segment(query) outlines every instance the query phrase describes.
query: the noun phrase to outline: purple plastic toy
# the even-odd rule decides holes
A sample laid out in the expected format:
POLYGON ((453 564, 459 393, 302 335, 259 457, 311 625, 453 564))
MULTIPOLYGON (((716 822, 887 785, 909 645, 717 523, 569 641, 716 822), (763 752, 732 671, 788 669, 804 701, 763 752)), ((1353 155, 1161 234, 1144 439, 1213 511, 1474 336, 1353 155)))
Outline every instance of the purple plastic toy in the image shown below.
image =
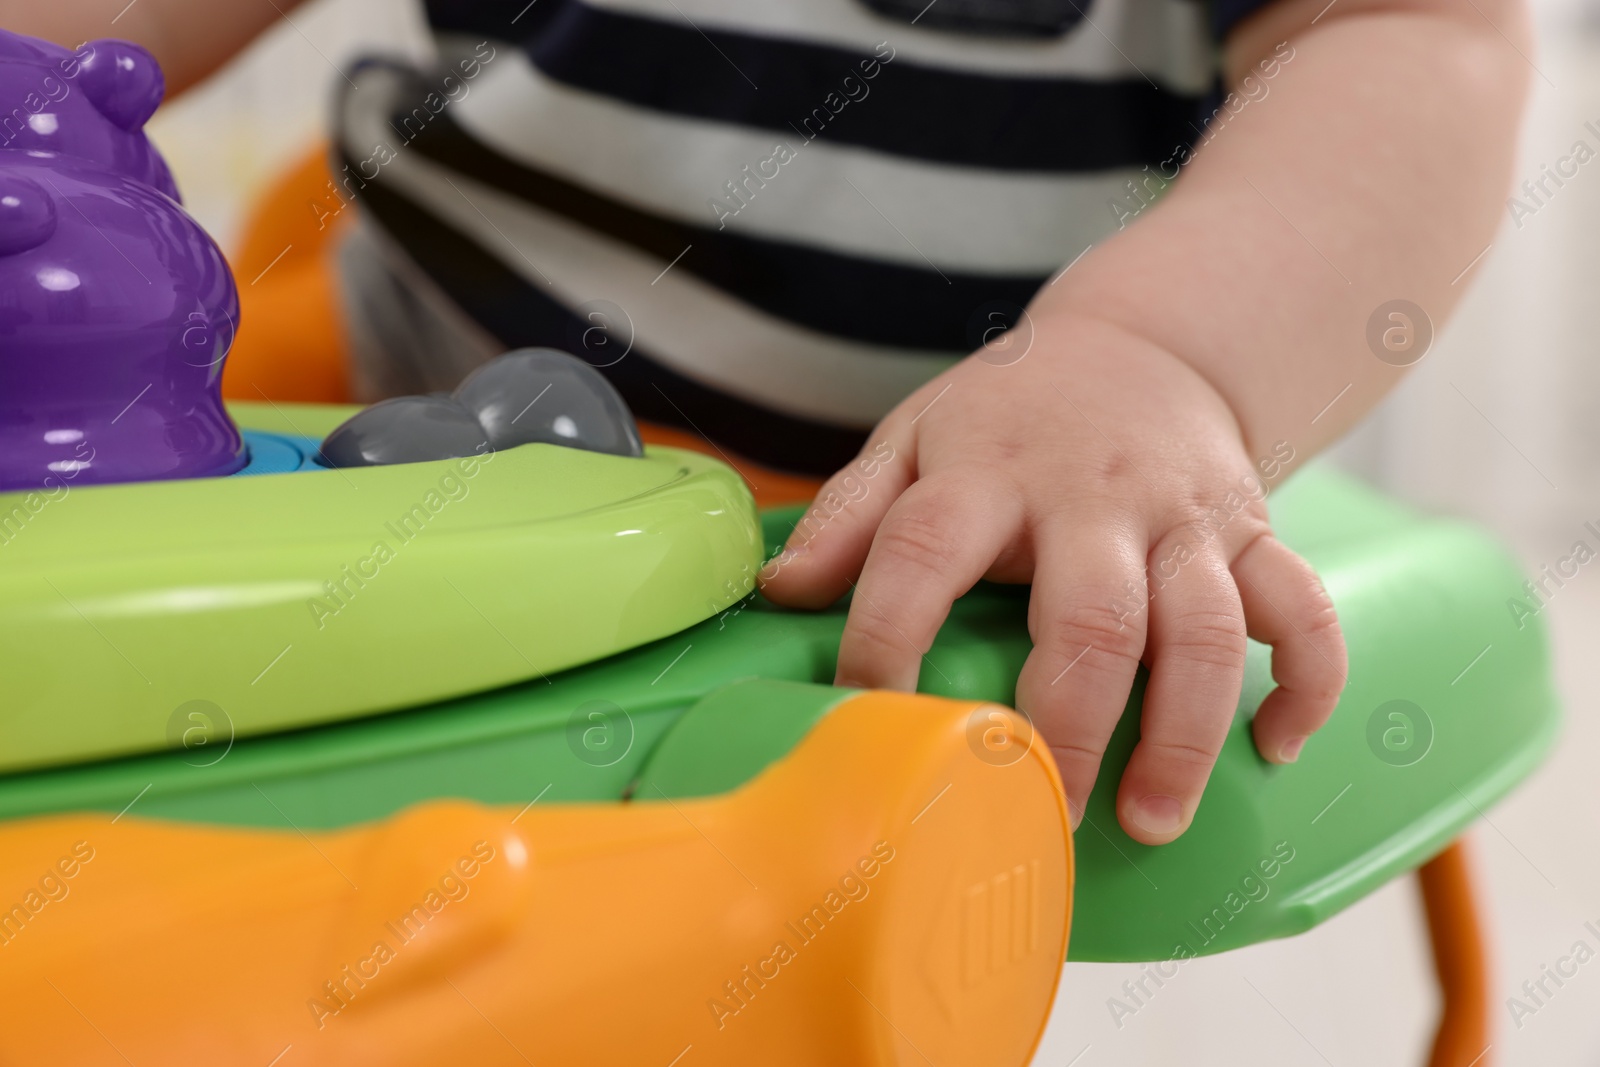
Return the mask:
POLYGON ((164 160, 149 142, 141 129, 164 97, 164 79, 155 58, 136 44, 114 40, 93 41, 73 52, 54 44, 0 30, 0 150, 40 150, 75 156, 98 163, 105 168, 155 187, 175 200, 181 199, 164 160))
POLYGON ((0 30, 0 491, 49 488, 69 480, 81 484, 224 475, 246 465, 244 443, 220 401, 221 367, 238 325, 238 299, 230 270, 215 243, 181 207, 167 167, 141 130, 163 95, 163 77, 150 53, 123 41, 96 41, 75 52, 0 30))

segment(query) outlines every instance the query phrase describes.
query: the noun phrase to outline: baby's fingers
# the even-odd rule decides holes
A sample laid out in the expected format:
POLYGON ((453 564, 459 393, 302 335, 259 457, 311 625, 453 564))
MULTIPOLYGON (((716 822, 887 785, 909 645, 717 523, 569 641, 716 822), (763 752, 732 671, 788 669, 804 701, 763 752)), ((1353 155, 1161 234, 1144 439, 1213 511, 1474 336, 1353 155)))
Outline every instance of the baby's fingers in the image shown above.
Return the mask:
POLYGON ((1259 707, 1252 726, 1257 747, 1262 756, 1275 763, 1294 762, 1307 738, 1327 721, 1335 708, 1347 676, 1346 648, 1332 603, 1309 564, 1269 533, 1253 540, 1232 564, 1250 636, 1272 646, 1272 673, 1277 685, 1259 707))
MULTIPOLYGON (((1150 672, 1141 718, 1141 738, 1124 772, 1118 795, 1119 822, 1130 835, 1145 844, 1164 844, 1178 837, 1189 826, 1234 716, 1240 694, 1247 641, 1241 602, 1221 553, 1205 545, 1168 580, 1152 581, 1151 618, 1147 656, 1150 672)), ((1159 544, 1151 559, 1167 560, 1181 543, 1159 544)), ((1165 579, 1159 561, 1152 571, 1155 578, 1165 579)))
POLYGON ((911 457, 898 453, 886 438, 877 438, 854 461, 830 477, 797 523, 782 551, 764 566, 760 574, 763 593, 777 603, 799 608, 823 608, 833 603, 849 589, 850 582, 859 574, 882 518, 913 479, 911 457))
POLYGON ((1124 711, 1145 644, 1147 619, 1142 535, 1136 535, 1109 516, 1101 521, 1085 518, 1077 528, 1046 532, 1039 546, 1029 609, 1030 632, 1035 643, 1017 683, 1017 706, 1031 718, 1039 737, 1048 745, 1059 767, 1074 827, 1078 824, 1099 772, 1106 747, 1124 711))
POLYGON ((915 690, 923 658, 956 599, 976 583, 1020 530, 1020 505, 1013 491, 983 468, 954 468, 918 480, 897 499, 879 526, 853 598, 840 646, 836 681, 837 685, 915 690))

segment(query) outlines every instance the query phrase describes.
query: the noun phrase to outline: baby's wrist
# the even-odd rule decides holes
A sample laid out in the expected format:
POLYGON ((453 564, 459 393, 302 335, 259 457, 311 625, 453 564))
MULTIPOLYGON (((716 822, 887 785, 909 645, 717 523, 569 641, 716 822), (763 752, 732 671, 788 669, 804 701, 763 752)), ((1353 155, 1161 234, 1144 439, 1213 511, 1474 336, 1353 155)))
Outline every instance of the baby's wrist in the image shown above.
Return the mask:
POLYGON ((1115 317, 1101 315, 1066 303, 1029 309, 1024 320, 1033 334, 1028 340, 1043 359, 1056 363, 1065 375, 1085 371, 1102 377, 1124 371, 1147 380, 1154 374, 1183 376, 1215 402, 1209 406, 1241 448, 1249 452, 1262 438, 1254 436, 1245 412, 1195 363, 1179 352, 1115 317))

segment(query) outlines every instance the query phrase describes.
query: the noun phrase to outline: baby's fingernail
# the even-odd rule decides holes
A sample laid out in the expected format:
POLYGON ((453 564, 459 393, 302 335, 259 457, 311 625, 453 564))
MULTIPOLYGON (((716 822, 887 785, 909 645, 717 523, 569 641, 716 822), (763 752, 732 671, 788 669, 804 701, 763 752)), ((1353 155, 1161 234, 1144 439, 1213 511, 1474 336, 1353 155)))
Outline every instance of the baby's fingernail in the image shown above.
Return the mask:
POLYGON ((1307 738, 1303 736, 1288 740, 1280 747, 1278 755, 1280 763, 1292 763, 1296 761, 1307 738))
POLYGON ((758 577, 763 582, 771 580, 784 567, 808 551, 808 546, 803 543, 796 545, 787 545, 764 563, 758 577))
POLYGON ((1176 798, 1163 795, 1149 795, 1138 801, 1134 808, 1133 815, 1134 820, 1143 830, 1152 835, 1167 835, 1179 829, 1182 821, 1182 805, 1176 798))
POLYGON ((1069 797, 1066 802, 1068 809, 1070 826, 1072 830, 1076 831, 1081 824, 1084 813, 1084 806, 1074 803, 1069 797))

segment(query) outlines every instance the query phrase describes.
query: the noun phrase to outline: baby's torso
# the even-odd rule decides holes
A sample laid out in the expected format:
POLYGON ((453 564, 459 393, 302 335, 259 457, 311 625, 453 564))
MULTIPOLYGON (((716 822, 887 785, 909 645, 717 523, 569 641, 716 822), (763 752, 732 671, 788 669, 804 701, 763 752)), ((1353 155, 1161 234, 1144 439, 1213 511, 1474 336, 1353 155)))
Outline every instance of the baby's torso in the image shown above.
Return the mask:
POLYGON ((363 204, 363 228, 344 253, 364 388, 379 393, 450 387, 469 366, 506 347, 539 343, 573 351, 606 370, 642 417, 687 426, 780 467, 827 467, 848 458, 867 429, 909 392, 1007 326, 1053 274, 1137 213, 1170 163, 1197 135, 1216 71, 1208 8, 1194 0, 707 0, 540 0, 530 5, 433 5, 441 68, 424 76, 389 63, 362 65, 339 104, 340 179, 363 204))

